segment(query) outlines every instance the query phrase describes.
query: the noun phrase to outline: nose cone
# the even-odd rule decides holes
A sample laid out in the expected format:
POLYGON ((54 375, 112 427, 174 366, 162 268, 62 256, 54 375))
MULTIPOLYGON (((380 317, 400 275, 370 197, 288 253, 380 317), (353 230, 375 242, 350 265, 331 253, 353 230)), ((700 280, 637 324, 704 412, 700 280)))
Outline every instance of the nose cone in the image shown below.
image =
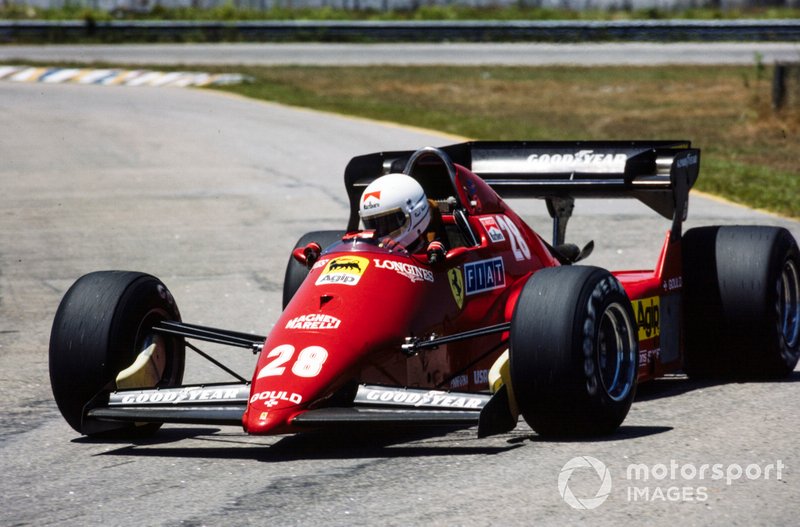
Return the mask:
POLYGON ((317 315, 311 313, 295 316, 286 312, 279 320, 279 325, 271 333, 260 356, 252 383, 248 407, 243 423, 247 432, 254 434, 291 433, 291 418, 314 403, 328 397, 343 384, 354 377, 354 366, 363 354, 363 348, 357 347, 337 332, 327 315, 318 316, 322 322, 316 322, 317 315), (308 326, 298 325, 301 317, 305 320, 311 320, 308 326), (324 327, 328 329, 311 329, 324 327))
POLYGON ((260 357, 252 383, 248 407, 243 419, 243 424, 246 431, 253 434, 286 433, 292 416, 303 409, 311 402, 319 397, 325 387, 316 380, 320 371, 327 360, 327 350, 323 347, 307 345, 309 335, 296 335, 291 345, 287 343, 289 335, 276 329, 271 334, 260 357), (276 341, 283 344, 275 345, 276 341))
MULTIPOLYGON (((266 341, 253 378, 249 403, 243 422, 245 429, 254 434, 292 433, 291 419, 301 412, 322 403, 348 382, 361 379, 360 372, 367 367, 375 367, 383 363, 377 353, 399 352, 404 338, 412 334, 425 334, 435 321, 441 319, 432 307, 443 294, 451 295, 446 280, 436 280, 432 272, 418 262, 386 252, 370 253, 355 251, 323 256, 300 287, 279 318, 266 341)), ((401 385, 404 378, 398 375, 396 379, 401 385)), ((398 359, 405 375, 405 365, 398 359)))
POLYGON ((252 404, 246 412, 243 418, 243 427, 247 433, 255 435, 274 435, 294 432, 291 426, 291 421, 299 411, 298 407, 266 410, 255 408, 252 404))

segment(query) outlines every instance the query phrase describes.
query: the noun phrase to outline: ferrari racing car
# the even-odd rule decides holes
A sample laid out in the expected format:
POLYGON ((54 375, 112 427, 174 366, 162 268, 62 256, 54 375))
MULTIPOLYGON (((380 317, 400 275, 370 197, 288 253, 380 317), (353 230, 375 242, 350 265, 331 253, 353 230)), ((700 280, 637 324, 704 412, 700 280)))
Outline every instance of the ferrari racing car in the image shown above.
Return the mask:
POLYGON ((771 378, 789 375, 800 358, 800 258, 796 241, 786 229, 756 226, 712 226, 683 231, 690 190, 699 175, 700 152, 687 141, 625 142, 471 142, 436 148, 376 153, 353 158, 343 174, 351 210, 346 229, 310 232, 300 239, 289 257, 283 289, 283 311, 267 336, 184 323, 171 292, 158 278, 138 272, 102 271, 84 275, 67 291, 55 315, 48 352, 53 397, 65 419, 78 432, 86 435, 151 433, 165 423, 237 425, 250 434, 279 434, 355 426, 476 426, 479 437, 511 431, 521 417, 542 436, 590 436, 612 433, 625 420, 639 384, 681 369, 693 377, 771 378), (578 264, 593 250, 564 242, 575 198, 636 198, 672 222, 653 270, 613 270, 578 264), (550 242, 532 230, 503 200, 522 197, 543 199, 554 224, 550 242), (182 381, 187 347, 230 373, 235 382, 184 385, 182 381), (199 348, 203 341, 252 350, 258 357, 251 377, 244 378, 199 348))

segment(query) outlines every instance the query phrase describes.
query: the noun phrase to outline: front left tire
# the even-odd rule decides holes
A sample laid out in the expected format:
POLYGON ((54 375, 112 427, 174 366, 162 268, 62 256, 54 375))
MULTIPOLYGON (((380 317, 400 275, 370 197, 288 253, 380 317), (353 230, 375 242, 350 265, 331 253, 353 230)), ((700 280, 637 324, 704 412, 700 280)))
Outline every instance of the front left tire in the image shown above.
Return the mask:
POLYGON ((635 319, 629 298, 619 281, 606 270, 584 266, 562 266, 539 270, 531 276, 521 292, 512 319, 510 335, 510 373, 517 406, 525 420, 538 434, 545 436, 598 436, 614 432, 624 420, 635 396, 638 370, 638 344, 635 319))

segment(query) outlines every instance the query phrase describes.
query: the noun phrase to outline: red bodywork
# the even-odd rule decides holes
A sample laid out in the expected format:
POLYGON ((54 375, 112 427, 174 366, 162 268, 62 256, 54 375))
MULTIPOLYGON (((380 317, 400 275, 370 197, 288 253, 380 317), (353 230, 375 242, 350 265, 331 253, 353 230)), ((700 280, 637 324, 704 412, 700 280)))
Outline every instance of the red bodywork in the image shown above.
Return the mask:
MULTIPOLYGON (((351 382, 465 391, 488 390, 488 369, 508 345, 508 331, 456 342, 409 358, 400 351, 407 337, 426 338, 451 334, 510 321, 519 294, 528 277, 541 268, 560 265, 545 242, 516 215, 487 183, 464 167, 456 164, 455 180, 459 201, 467 205, 466 220, 478 244, 472 247, 450 247, 445 263, 430 266, 424 253, 415 255, 383 248, 367 238, 352 234, 323 253, 276 323, 265 342, 252 381, 249 403, 243 417, 243 427, 251 434, 295 433, 292 421, 299 413, 325 405, 330 397, 351 382)), ((681 366, 681 261, 679 236, 673 243, 668 235, 654 271, 620 271, 615 273, 631 298, 638 325, 640 353, 639 381, 647 380, 681 366)), ((444 226, 457 223, 452 215, 442 214, 444 226)))

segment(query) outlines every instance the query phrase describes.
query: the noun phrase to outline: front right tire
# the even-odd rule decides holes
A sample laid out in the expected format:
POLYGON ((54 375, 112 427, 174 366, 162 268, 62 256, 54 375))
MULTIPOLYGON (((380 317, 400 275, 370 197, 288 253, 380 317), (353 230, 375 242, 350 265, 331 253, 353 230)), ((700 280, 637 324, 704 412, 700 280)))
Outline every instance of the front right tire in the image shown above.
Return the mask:
MULTIPOLYGON (((283 288, 282 303, 282 307, 284 310, 309 273, 308 267, 290 256, 286 268, 283 288)), ((336 242, 341 240, 345 233, 344 231, 314 231, 305 234, 299 239, 295 245, 294 249, 305 247, 311 242, 315 242, 319 244, 323 250, 336 242)))
POLYGON ((180 337, 152 332, 152 327, 160 321, 181 321, 180 314, 171 293, 161 281, 147 274, 123 271, 101 271, 84 275, 73 284, 62 299, 55 316, 51 333, 49 351, 49 370, 53 395, 59 409, 66 421, 78 432, 88 435, 114 430, 120 434, 139 437, 155 432, 161 425, 157 423, 139 426, 129 423, 89 423, 84 418, 85 407, 98 395, 116 389, 116 378, 121 371, 130 366, 143 350, 154 344, 152 359, 159 377, 143 388, 179 386, 182 380, 185 360, 184 340, 180 337))

